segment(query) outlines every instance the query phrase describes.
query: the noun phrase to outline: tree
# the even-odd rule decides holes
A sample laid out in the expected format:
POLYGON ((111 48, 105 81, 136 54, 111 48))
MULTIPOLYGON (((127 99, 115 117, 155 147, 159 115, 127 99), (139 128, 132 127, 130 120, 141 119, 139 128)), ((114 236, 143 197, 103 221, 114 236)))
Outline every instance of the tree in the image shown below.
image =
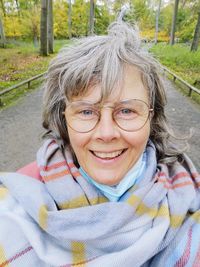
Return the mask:
MULTIPOLYGON (((107 3, 102 1, 102 4, 100 5, 95 4, 95 21, 94 30, 95 34, 106 34, 108 25, 110 24, 112 17, 109 12, 107 3)), ((114 21, 114 18, 113 19, 114 21)))
POLYGON ((17 9, 18 15, 20 18, 20 9, 18 0, 15 0, 16 7, 17 9))
POLYGON ((90 9, 90 3, 83 0, 76 0, 73 5, 72 8, 73 8, 72 19, 72 26, 73 24, 72 31, 72 35, 75 37, 85 36, 88 35, 89 27, 89 18, 88 14, 90 9))
POLYGON ((94 32, 94 0, 90 0, 90 13, 89 28, 89 33, 91 36, 94 32))
POLYGON ((1 6, 3 12, 4 18, 6 16, 6 12, 4 2, 3 0, 0 0, 1 6))
POLYGON ((71 0, 68 0, 68 35, 70 40, 72 36, 72 24, 71 13, 72 7, 71 0))
POLYGON ((4 48, 6 45, 6 40, 4 32, 3 24, 0 16, 0 43, 4 48))
POLYGON ((47 14, 48 16, 47 9, 48 5, 48 0, 41 0, 41 14, 40 31, 40 54, 43 56, 47 56, 48 54, 48 50, 47 33, 47 14))
POLYGON ((175 34, 176 26, 176 21, 177 17, 178 9, 179 0, 175 0, 174 9, 172 21, 171 33, 170 38, 170 45, 174 45, 175 34))
POLYGON ((47 25, 48 31, 48 51, 49 53, 53 53, 54 52, 53 49, 54 36, 53 31, 53 2, 52 0, 48 0, 48 21, 47 25))
POLYGON ((161 4, 161 0, 159 0, 158 7, 156 14, 156 18, 155 33, 155 44, 157 44, 158 35, 159 27, 159 20, 160 14, 161 4))
POLYGON ((200 12, 199 10, 198 15, 197 22, 194 35, 193 40, 191 47, 191 51, 197 51, 198 47, 199 40, 200 36, 200 12))

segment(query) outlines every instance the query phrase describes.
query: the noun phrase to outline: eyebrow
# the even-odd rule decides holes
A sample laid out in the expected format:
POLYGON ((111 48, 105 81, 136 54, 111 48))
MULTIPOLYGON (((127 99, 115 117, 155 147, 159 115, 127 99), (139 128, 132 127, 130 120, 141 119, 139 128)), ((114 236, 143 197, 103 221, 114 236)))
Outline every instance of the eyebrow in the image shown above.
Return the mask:
POLYGON ((143 102, 147 104, 148 106, 149 104, 146 100, 135 98, 131 98, 129 99, 125 99, 118 101, 112 102, 108 102, 104 101, 104 102, 100 100, 101 101, 92 102, 94 101, 86 100, 81 100, 73 101, 70 103, 77 102, 88 103, 92 105, 100 105, 98 106, 102 107, 106 105, 108 105, 110 107, 120 105, 121 103, 133 100, 138 100, 143 102))

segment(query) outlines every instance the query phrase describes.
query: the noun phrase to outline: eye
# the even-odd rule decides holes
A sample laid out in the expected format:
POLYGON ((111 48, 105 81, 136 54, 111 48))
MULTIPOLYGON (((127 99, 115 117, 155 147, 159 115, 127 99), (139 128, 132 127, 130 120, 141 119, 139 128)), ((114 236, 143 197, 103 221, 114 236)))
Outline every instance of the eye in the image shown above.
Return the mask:
POLYGON ((90 117, 93 113, 93 110, 81 110, 79 113, 85 116, 89 116, 90 114, 90 117))
POLYGON ((75 116, 80 119, 84 120, 88 120, 88 119, 90 120, 98 118, 98 112, 95 110, 91 108, 82 108, 84 109, 79 109, 75 116))
POLYGON ((114 116, 118 119, 126 119, 124 120, 134 119, 138 116, 138 112, 135 109, 127 107, 122 107, 124 108, 119 108, 119 109, 115 111, 114 116))
POLYGON ((138 114, 137 110, 136 110, 132 108, 123 108, 119 109, 117 113, 122 116, 130 116, 137 115, 138 114))
POLYGON ((136 111, 126 108, 122 109, 120 111, 121 114, 126 115, 127 114, 128 115, 135 112, 136 111))

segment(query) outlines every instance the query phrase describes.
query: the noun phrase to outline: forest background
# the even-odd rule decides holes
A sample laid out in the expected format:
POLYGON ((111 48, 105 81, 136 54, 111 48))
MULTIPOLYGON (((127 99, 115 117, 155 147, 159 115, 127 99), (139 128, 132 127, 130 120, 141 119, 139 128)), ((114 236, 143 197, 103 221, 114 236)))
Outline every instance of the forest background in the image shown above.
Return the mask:
MULTIPOLYGON (((94 34, 101 34, 105 33, 108 25, 114 20, 121 9, 125 5, 129 7, 129 11, 126 16, 126 19, 137 22, 142 35, 147 41, 153 41, 155 37, 155 26, 156 14, 158 11, 160 1, 159 27, 158 38, 158 42, 169 42, 172 22, 172 18, 174 10, 174 0, 128 0, 130 1, 122 0, 99 0, 94 3, 95 14, 94 19, 94 34)), ((38 44, 40 33, 40 19, 41 1, 37 0, 0 0, 0 18, 3 24, 5 34, 7 39, 24 40, 32 40, 36 46, 38 44)), ((67 38, 85 36, 89 35, 89 29, 90 7, 91 1, 85 0, 75 0, 71 2, 71 0, 53 0, 54 39, 63 39, 67 38), (71 8, 71 30, 69 24, 69 8, 71 8)), ((176 42, 191 42, 193 37, 198 15, 200 11, 200 0, 180 0, 179 3, 176 25, 176 42)))
POLYGON ((139 27, 142 38, 144 43, 151 44, 151 50, 163 64, 170 68, 192 84, 199 81, 200 63, 200 53, 198 48, 200 31, 200 0, 111 0, 53 0, 0 0, 0 47, 0 87, 0 91, 16 82, 45 71, 52 56, 41 58, 41 54, 45 55, 41 50, 41 45, 43 36, 41 25, 45 15, 44 4, 52 3, 51 32, 53 45, 47 44, 47 48, 46 55, 56 52, 65 44, 69 42, 73 37, 77 38, 83 36, 87 36, 91 34, 104 34, 109 24, 116 19, 122 9, 126 7, 127 11, 124 20, 136 23, 139 27), (193 44, 193 54, 191 50, 193 44))

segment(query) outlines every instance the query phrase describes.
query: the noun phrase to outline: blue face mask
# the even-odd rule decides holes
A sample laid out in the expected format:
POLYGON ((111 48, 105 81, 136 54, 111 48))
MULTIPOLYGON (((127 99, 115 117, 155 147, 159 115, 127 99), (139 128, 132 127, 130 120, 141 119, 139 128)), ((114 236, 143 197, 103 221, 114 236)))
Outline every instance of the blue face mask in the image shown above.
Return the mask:
POLYGON ((137 184, 142 178, 144 172, 146 168, 146 153, 144 152, 136 163, 128 172, 118 185, 114 186, 110 186, 102 184, 99 183, 95 181, 80 167, 79 170, 81 174, 88 182, 92 184, 100 190, 110 201, 114 201, 117 202, 124 193, 131 187, 135 184, 137 184))

